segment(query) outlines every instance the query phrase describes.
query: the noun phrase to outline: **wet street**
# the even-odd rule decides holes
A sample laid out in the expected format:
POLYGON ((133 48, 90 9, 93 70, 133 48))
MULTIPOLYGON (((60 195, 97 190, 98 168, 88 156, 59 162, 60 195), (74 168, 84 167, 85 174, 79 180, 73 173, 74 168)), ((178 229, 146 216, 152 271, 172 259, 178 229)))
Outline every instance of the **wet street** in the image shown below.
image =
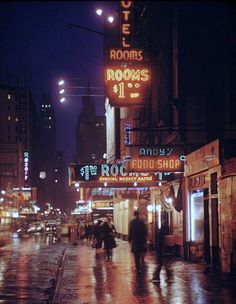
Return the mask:
POLYGON ((172 258, 167 261, 161 272, 159 283, 153 283, 151 279, 156 267, 154 254, 150 252, 146 255, 145 264, 141 274, 135 273, 133 257, 130 252, 129 244, 125 241, 117 240, 118 247, 114 249, 112 261, 106 262, 104 255, 99 258, 95 258, 95 249, 81 241, 78 245, 71 244, 66 239, 59 242, 54 242, 50 239, 35 235, 25 239, 13 238, 13 244, 0 248, 0 303, 26 303, 30 304, 43 303, 71 304, 116 303, 125 303, 129 304, 138 303, 188 304, 195 303, 236 303, 234 292, 236 285, 235 277, 213 272, 205 272, 205 265, 199 265, 172 258))

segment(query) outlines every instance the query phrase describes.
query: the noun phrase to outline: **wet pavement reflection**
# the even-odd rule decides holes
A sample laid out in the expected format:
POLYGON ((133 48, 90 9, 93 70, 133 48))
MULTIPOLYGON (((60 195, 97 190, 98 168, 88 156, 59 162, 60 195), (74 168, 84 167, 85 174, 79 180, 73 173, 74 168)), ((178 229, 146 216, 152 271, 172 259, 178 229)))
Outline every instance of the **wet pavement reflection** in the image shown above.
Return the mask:
POLYGON ((57 280, 57 275, 62 254, 66 244, 55 244, 53 238, 35 234, 28 238, 22 238, 22 239, 15 237, 12 239, 12 243, 4 247, 0 248, 0 303, 18 303, 22 304, 31 303, 52 303, 55 287, 57 280))
POLYGON ((133 257, 130 251, 129 245, 126 241, 117 240, 118 247, 114 249, 113 257, 112 261, 107 262, 105 256, 98 259, 95 256, 95 249, 81 242, 78 246, 68 244, 64 261, 63 269, 54 303, 60 304, 63 303, 100 303, 104 304, 111 303, 149 303, 181 304, 202 303, 235 303, 236 301, 233 290, 236 282, 232 276, 226 276, 214 273, 204 274, 205 265, 193 264, 172 258, 167 260, 161 270, 159 282, 152 282, 153 275, 156 270, 155 255, 151 252, 147 253, 145 260, 145 264, 140 275, 135 272, 133 257))
POLYGON ((11 245, 0 248, 0 303, 29 304, 47 303, 56 304, 92 304, 123 303, 132 304, 136 303, 159 304, 201 304, 222 303, 227 304, 236 303, 236 297, 234 293, 236 286, 235 276, 217 273, 212 271, 205 273, 206 266, 202 264, 195 264, 172 258, 166 260, 160 272, 160 281, 151 281, 157 267, 153 252, 147 252, 141 273, 136 273, 133 259, 129 245, 126 241, 117 240, 118 247, 113 250, 112 261, 106 261, 105 256, 96 257, 95 249, 81 241, 75 246, 66 239, 56 242, 53 238, 35 235, 25 239, 14 238, 11 245))

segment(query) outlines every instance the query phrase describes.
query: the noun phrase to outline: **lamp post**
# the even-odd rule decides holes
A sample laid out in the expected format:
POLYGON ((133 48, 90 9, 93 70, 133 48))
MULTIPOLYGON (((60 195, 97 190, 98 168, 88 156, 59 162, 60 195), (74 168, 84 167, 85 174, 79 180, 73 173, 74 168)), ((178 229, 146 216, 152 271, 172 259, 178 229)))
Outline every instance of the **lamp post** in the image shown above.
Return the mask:
POLYGON ((86 89, 99 90, 103 90, 104 88, 105 87, 95 86, 73 86, 67 85, 67 83, 64 79, 60 79, 58 82, 60 99, 60 102, 63 103, 66 101, 66 97, 80 97, 84 96, 97 97, 103 97, 106 95, 98 93, 90 94, 74 93, 76 94, 71 93, 70 91, 75 89, 86 89), (67 92, 68 90, 69 90, 69 92, 67 92))

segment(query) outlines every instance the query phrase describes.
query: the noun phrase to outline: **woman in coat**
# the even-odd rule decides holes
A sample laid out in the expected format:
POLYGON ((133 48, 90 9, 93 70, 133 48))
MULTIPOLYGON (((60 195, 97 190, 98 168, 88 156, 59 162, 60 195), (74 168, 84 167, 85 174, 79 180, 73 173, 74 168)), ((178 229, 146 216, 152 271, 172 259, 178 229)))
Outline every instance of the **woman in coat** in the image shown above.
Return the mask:
POLYGON ((108 261, 110 261, 112 258, 112 249, 116 247, 115 235, 116 231, 114 225, 111 220, 112 219, 108 218, 108 221, 104 223, 103 227, 104 243, 104 247, 106 252, 107 260, 108 261))

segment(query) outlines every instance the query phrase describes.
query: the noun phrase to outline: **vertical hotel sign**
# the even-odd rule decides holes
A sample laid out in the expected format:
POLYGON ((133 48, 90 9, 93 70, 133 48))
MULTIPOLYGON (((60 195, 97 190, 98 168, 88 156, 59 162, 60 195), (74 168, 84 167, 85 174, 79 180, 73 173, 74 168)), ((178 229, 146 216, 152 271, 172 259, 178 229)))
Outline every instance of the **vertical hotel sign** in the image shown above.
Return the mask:
POLYGON ((132 26, 131 19, 132 15, 133 1, 120 1, 121 35, 121 44, 120 48, 110 49, 108 53, 108 60, 104 72, 106 94, 110 101, 111 105, 118 107, 140 106, 144 106, 147 99, 151 81, 151 70, 144 62, 143 50, 134 48, 132 48, 132 26))

